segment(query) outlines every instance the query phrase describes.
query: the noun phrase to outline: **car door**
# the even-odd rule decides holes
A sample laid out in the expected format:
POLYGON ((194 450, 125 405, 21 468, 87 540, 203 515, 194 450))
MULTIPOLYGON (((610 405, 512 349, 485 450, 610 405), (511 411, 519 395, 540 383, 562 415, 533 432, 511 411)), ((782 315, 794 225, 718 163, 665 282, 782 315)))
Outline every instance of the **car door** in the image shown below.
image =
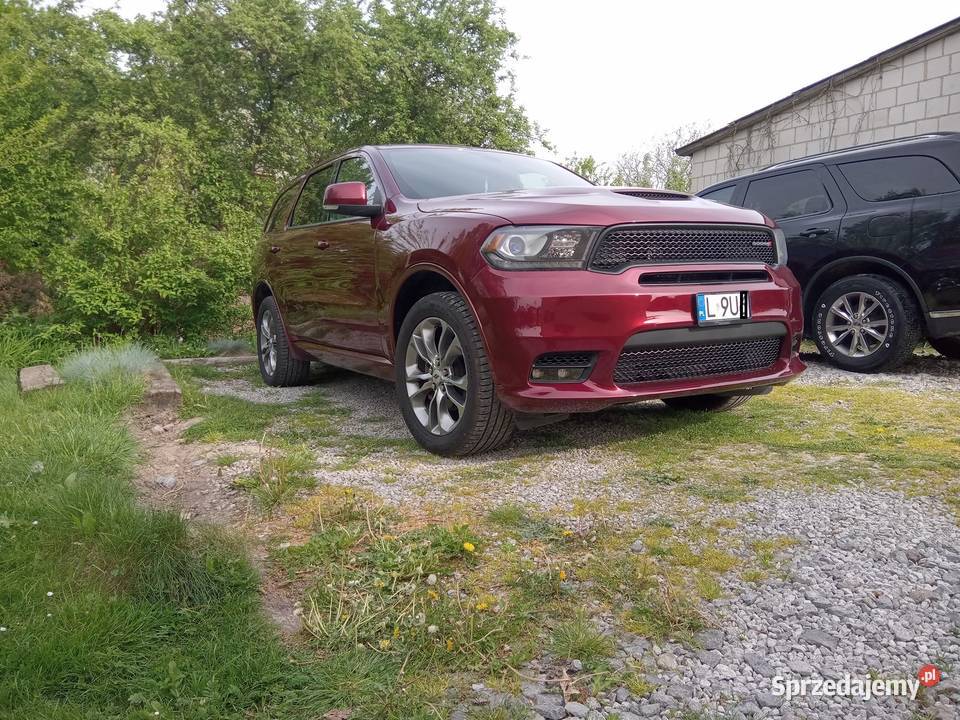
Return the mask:
POLYGON ((331 219, 330 214, 323 209, 323 192, 335 179, 338 163, 334 162, 316 170, 305 181, 294 209, 281 247, 278 253, 282 259, 282 285, 273 289, 280 297, 287 329, 299 339, 319 340, 323 335, 320 319, 325 286, 331 281, 332 271, 326 266, 325 259, 318 244, 322 239, 325 226, 331 219))
POLYGON ((284 293, 287 282, 284 248, 289 249, 289 237, 287 226, 293 206, 297 199, 302 182, 302 178, 282 192, 274 204, 264 228, 264 236, 257 250, 255 275, 266 279, 273 290, 283 316, 286 317, 284 293))
MULTIPOLYGON (((307 320, 304 325, 305 337, 327 347, 380 355, 384 354, 377 296, 377 279, 375 270, 376 232, 371 218, 347 216, 324 211, 323 221, 304 230, 303 250, 310 254, 312 283, 306 295, 309 299, 304 309, 307 320)), ((382 204, 382 194, 369 163, 361 154, 342 159, 338 164, 335 182, 361 181, 366 184, 369 204, 382 204)))
POLYGON ((789 266, 802 285, 815 273, 821 263, 835 253, 841 224, 846 205, 837 185, 823 166, 818 164, 799 169, 761 177, 750 181, 746 189, 742 203, 744 207, 758 210, 777 222, 784 233, 788 249, 789 266))

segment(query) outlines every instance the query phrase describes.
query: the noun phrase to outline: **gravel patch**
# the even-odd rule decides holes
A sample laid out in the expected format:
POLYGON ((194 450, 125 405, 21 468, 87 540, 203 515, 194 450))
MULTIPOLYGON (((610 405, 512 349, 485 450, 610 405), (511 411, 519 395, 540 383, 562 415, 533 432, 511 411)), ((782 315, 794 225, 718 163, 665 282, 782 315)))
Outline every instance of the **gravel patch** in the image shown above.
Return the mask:
POLYGON ((809 354, 803 353, 802 358, 809 368, 795 382, 806 385, 834 386, 839 385, 862 386, 891 386, 897 389, 914 394, 952 392, 960 391, 960 361, 952 361, 941 356, 925 355, 914 355, 912 359, 894 372, 870 374, 854 373, 842 370, 824 362, 819 354, 809 354))
POLYGON ((275 387, 255 385, 251 381, 244 379, 229 379, 225 380, 200 380, 202 391, 212 395, 233 397, 257 404, 266 404, 283 405, 292 404, 317 391, 315 387, 309 385, 296 387, 275 387))

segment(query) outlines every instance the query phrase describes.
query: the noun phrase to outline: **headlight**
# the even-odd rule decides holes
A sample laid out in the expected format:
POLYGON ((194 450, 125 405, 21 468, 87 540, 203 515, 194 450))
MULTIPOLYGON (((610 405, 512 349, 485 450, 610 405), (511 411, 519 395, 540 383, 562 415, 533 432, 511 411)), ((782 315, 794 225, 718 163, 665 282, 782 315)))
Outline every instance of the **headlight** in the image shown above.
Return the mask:
POLYGON ((482 245, 481 251, 490 264, 501 269, 534 269, 569 268, 578 269, 583 267, 591 244, 601 228, 592 227, 537 226, 521 227, 508 226, 496 229, 482 245))
POLYGON ((778 265, 783 266, 787 265, 788 255, 784 232, 780 228, 775 228, 774 231, 775 244, 777 255, 777 261, 778 265))

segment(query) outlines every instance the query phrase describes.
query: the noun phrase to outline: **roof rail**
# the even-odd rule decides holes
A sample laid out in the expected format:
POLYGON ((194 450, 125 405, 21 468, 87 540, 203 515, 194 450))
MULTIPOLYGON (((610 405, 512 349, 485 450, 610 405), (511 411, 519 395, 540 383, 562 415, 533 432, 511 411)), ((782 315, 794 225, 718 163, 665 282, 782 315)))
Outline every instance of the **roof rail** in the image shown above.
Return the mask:
POLYGON ((762 172, 767 170, 780 168, 809 161, 814 159, 837 155, 843 153, 903 143, 908 141, 958 135, 960 137, 960 133, 955 132, 943 131, 881 141, 827 151, 803 157, 771 164, 755 172, 762 172))

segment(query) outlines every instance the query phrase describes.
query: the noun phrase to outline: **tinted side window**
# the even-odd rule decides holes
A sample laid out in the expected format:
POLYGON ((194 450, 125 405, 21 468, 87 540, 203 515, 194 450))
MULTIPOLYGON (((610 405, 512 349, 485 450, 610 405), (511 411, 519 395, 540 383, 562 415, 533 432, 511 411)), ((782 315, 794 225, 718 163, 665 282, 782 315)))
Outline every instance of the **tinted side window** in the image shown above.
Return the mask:
POLYGON ((737 185, 732 185, 727 187, 722 188, 712 191, 701 196, 705 199, 707 199, 725 204, 730 204, 737 185))
POLYGON ((282 193, 275 204, 273 213, 270 218, 266 228, 266 232, 275 232, 283 230, 292 205, 296 198, 297 191, 299 190, 299 182, 282 193))
POLYGON ((861 161, 839 165, 841 172, 859 196, 868 201, 881 201, 945 193, 960 190, 960 184, 950 171, 937 159, 927 156, 903 156, 861 161))
POLYGON ((829 210, 832 206, 825 188, 814 170, 804 170, 798 172, 751 181, 744 200, 744 207, 757 210, 776 220, 816 214, 829 210))
POLYGON ((380 204, 379 192, 374 175, 367 162, 362 157, 354 157, 342 160, 337 178, 337 182, 362 182, 366 185, 368 204, 372 205, 376 204, 380 204))
POLYGON ((335 165, 331 165, 316 172, 307 179, 296 207, 291 225, 296 226, 310 225, 327 221, 330 215, 323 210, 322 202, 325 189, 333 180, 335 165))

